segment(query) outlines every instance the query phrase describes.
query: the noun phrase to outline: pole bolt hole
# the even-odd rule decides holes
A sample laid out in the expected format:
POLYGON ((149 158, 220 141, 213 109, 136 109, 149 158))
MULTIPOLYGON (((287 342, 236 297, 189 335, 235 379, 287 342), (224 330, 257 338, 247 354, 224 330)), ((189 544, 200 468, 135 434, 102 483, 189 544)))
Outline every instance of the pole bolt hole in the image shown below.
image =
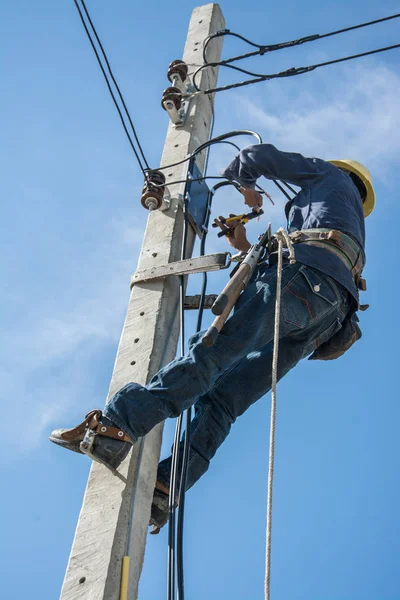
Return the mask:
POLYGON ((86 580, 86 577, 81 577, 79 580, 79 584, 83 584, 86 580))
POLYGON ((134 343, 138 343, 139 342, 139 338, 135 338, 137 339, 134 339, 134 343))
POLYGON ((154 257, 158 256, 157 255, 157 252, 153 252, 152 255, 154 257))
POLYGON ((145 312, 143 310, 141 313, 140 311, 140 316, 144 316, 145 312))
POLYGON ((129 363, 133 366, 136 364, 136 360, 135 362, 134 360, 129 363))

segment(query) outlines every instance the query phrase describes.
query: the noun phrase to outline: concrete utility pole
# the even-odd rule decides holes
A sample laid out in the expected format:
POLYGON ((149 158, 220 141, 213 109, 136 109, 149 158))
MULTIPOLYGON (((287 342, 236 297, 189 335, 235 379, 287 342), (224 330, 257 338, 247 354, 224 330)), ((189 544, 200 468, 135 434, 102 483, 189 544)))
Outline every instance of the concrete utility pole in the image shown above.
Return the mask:
MULTIPOLYGON (((88 483, 62 590, 60 600, 119 600, 122 558, 129 553, 130 565, 128 600, 137 599, 139 579, 142 567, 153 493, 162 437, 162 426, 158 426, 145 437, 141 461, 139 457, 141 445, 137 444, 120 469, 127 482, 122 481, 100 464, 93 464, 88 483), (134 508, 131 520, 132 502, 134 508)), ((179 278, 169 278, 163 280, 134 286, 131 293, 126 318, 121 337, 109 391, 108 399, 128 382, 146 383, 159 368, 174 358, 179 334, 178 306, 179 296, 179 278)), ((165 211, 156 210, 149 214, 138 266, 142 269, 180 260, 183 227, 182 202, 179 197, 183 190, 183 185, 169 186, 172 198, 171 207, 165 211)), ((200 94, 192 100, 184 126, 177 128, 169 126, 160 166, 173 163, 184 158, 209 137, 214 98, 200 94)), ((189 68, 189 75, 202 63, 202 42, 207 35, 225 27, 224 20, 218 4, 207 4, 193 10, 183 57, 189 68)), ((203 70, 199 79, 202 89, 215 86, 217 82, 217 69, 203 70)), ((209 61, 219 61, 223 42, 221 36, 209 44, 209 61)), ((187 163, 166 171, 166 182, 185 178, 187 163)), ((191 256, 195 234, 190 227, 186 255, 191 256)), ((204 166, 205 152, 197 157, 200 169, 204 166)), ((169 84, 160 80, 160 93, 169 84)), ((148 214, 143 210, 143 223, 148 214)))

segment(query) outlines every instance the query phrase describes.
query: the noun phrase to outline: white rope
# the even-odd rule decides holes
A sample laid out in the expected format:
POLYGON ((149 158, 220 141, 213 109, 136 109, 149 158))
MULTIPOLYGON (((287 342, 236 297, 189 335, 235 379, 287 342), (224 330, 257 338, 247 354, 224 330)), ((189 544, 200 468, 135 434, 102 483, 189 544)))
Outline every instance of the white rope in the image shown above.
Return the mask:
POLYGON ((294 264, 296 262, 293 243, 292 240, 287 232, 284 228, 280 228, 276 233, 275 235, 278 239, 279 240, 280 238, 288 250, 289 252, 289 256, 290 264, 294 264))
POLYGON ((278 240, 278 248, 277 279, 275 311, 274 330, 274 342, 272 364, 271 406, 270 429, 269 461, 268 476, 267 511, 266 540, 266 555, 265 578, 264 593, 265 591, 265 600, 270 600, 271 557, 272 519, 273 486, 274 468, 275 442, 276 406, 276 392, 278 373, 278 362, 280 317, 281 295, 282 284, 283 250, 284 242, 289 250, 291 263, 295 262, 294 254, 291 242, 285 230, 282 228, 277 231, 275 235, 278 240))

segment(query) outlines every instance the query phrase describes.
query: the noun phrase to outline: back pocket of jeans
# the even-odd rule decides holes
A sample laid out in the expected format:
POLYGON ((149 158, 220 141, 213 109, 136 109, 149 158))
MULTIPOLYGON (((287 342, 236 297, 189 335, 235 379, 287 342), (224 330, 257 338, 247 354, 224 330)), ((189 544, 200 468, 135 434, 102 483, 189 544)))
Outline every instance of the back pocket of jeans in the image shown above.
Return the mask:
POLYGON ((305 269, 300 272, 307 282, 313 294, 323 299, 331 305, 335 305, 338 301, 337 296, 331 287, 327 284, 326 278, 323 274, 308 268, 305 269))
POLYGON ((302 267, 296 276, 286 287, 282 303, 282 315, 285 321, 290 324, 302 329, 308 326, 312 321, 316 321, 327 313, 338 301, 336 294, 326 281, 323 275, 306 267, 302 267))

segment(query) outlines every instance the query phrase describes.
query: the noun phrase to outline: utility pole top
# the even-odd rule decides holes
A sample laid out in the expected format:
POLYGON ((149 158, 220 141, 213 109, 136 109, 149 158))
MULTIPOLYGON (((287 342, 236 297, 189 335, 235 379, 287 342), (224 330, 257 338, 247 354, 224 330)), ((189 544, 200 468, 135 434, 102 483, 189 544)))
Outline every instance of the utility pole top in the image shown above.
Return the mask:
MULTIPOLYGON (((60 600, 136 600, 138 593, 139 580, 143 562, 152 500, 161 445, 162 425, 156 427, 144 438, 143 443, 138 442, 120 468, 121 478, 116 477, 102 465, 93 464, 89 478, 65 577, 60 600), (121 573, 122 561, 125 556, 131 557, 127 595, 121 594, 121 573)), ((171 361, 175 356, 179 332, 178 306, 179 300, 179 283, 176 277, 133 285, 107 399, 132 380, 144 385, 159 368, 171 361)), ((181 259, 183 224, 182 200, 179 196, 184 188, 184 184, 168 185, 168 181, 186 179, 187 162, 166 170, 166 183, 171 193, 171 203, 167 210, 143 211, 143 223, 148 219, 138 265, 139 269, 152 268, 181 259)), ((180 161, 209 138, 213 112, 214 97, 200 94, 191 99, 184 125, 180 127, 169 125, 160 166, 180 161)), ((191 18, 183 58, 189 69, 189 77, 202 63, 202 43, 207 36, 225 27, 224 19, 218 4, 207 4, 194 9, 191 18)), ((198 79, 202 88, 216 86, 218 69, 210 68, 202 71, 198 79)), ((222 37, 218 37, 208 46, 209 62, 219 61, 222 48, 222 37)), ((195 233, 190 227, 187 242, 187 256, 191 255, 195 233)), ((206 152, 198 154, 197 165, 201 171, 204 166, 206 152)), ((159 82, 160 96, 168 80, 159 82)), ((83 411, 91 407, 82 406, 83 411)))

